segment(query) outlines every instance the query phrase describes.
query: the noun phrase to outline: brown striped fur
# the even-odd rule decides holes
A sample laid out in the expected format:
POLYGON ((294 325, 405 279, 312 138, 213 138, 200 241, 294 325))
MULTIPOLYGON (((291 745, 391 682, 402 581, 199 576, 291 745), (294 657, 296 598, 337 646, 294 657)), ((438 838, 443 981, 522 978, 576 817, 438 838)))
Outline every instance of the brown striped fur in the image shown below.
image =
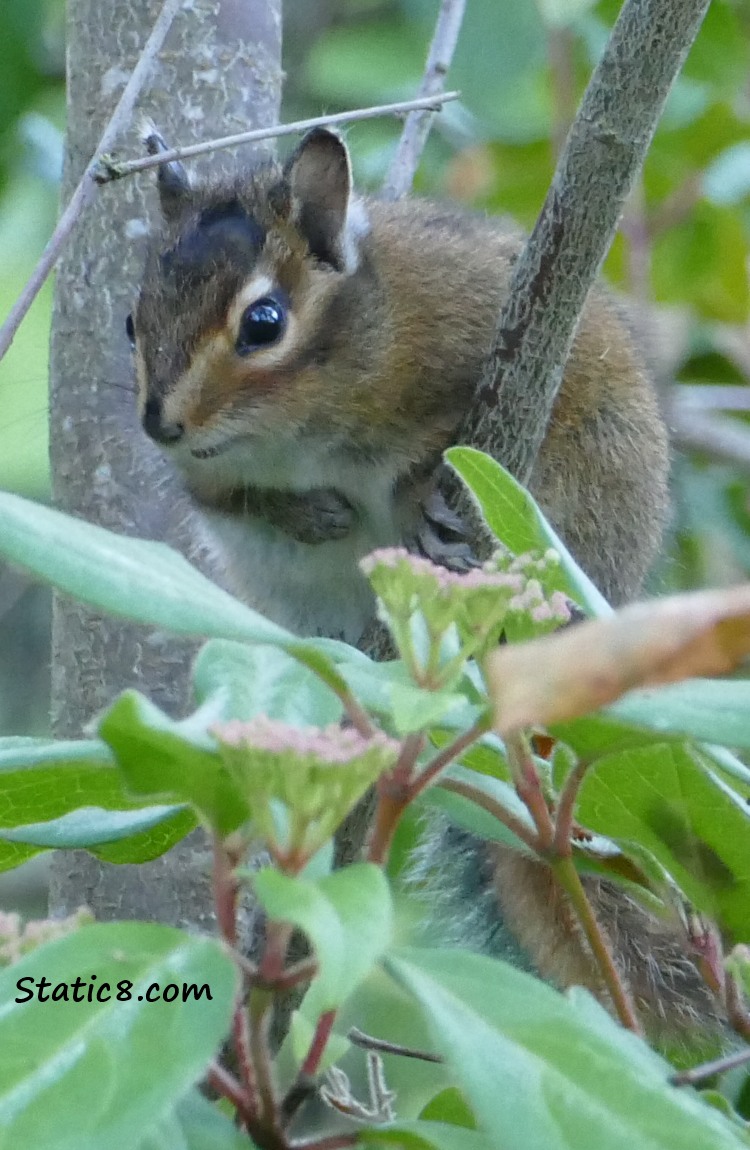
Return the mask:
MULTIPOLYGON (((474 395, 521 240, 498 222, 415 199, 392 203, 352 198, 347 149, 330 131, 309 135, 284 169, 272 162, 228 184, 192 189, 179 170, 162 179, 163 227, 151 246, 135 318, 141 403, 158 402, 167 420, 184 428, 183 441, 168 449, 218 537, 229 582, 238 593, 280 623, 305 634, 329 634, 357 642, 373 618, 374 604, 356 565, 372 546, 406 541, 419 521, 425 476, 449 444, 474 395), (243 357, 235 346, 240 315, 257 290, 260 297, 278 292, 289 304, 284 338, 243 357)), ((587 303, 530 487, 576 557, 612 601, 636 596, 658 548, 667 514, 668 441, 650 380, 620 310, 605 290, 596 287, 587 303)), ((622 970, 653 1030, 712 1014, 709 997, 688 960, 679 924, 656 924, 622 892, 594 881, 589 886, 622 970)), ((498 847, 493 854, 495 880, 503 919, 542 974, 561 985, 580 982, 607 1001, 596 970, 566 902, 543 865, 498 847)), ((469 864, 480 900, 481 855, 475 843, 469 864)), ((441 852, 440 875, 449 865, 441 852)))

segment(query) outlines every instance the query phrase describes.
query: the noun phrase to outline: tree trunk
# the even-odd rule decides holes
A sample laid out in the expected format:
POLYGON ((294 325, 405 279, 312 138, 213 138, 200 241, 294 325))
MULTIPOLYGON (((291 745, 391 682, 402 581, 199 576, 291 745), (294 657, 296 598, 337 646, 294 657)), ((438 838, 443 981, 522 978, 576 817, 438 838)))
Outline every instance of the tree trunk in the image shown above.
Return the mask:
MULTIPOLYGON (((124 327, 138 283, 148 222, 156 210, 153 171, 105 186, 77 228, 57 272, 51 355, 51 448, 54 501, 59 508, 125 534, 158 538, 188 551, 188 541, 182 522, 186 508, 172 478, 140 430, 135 414, 133 367, 124 327)), ((277 122, 280 96, 280 0, 195 0, 178 14, 139 106, 173 142, 187 143, 277 122)), ((189 665, 194 644, 97 614, 58 595, 53 608, 53 727, 58 738, 78 737, 88 721, 126 687, 137 687, 173 714, 185 709, 189 665)), ((66 201, 83 172, 160 9, 160 0, 68 0, 68 129, 63 196, 66 201)), ((203 837, 195 834, 165 857, 139 867, 103 865, 85 852, 58 855, 53 869, 51 904, 53 913, 64 914, 86 902, 99 918, 145 918, 180 924, 204 924, 211 905, 203 837)), ((120 142, 123 154, 140 153, 137 122, 120 142)), ((232 164, 234 159, 221 152, 205 162, 232 164)))

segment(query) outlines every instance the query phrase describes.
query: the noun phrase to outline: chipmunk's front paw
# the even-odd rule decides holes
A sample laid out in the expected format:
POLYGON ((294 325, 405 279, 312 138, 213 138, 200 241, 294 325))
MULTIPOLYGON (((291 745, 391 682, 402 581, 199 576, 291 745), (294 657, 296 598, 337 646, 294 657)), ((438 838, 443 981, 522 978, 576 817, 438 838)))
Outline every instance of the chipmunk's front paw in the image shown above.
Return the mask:
POLYGON ((356 515, 355 509, 339 492, 332 488, 323 488, 301 493, 289 493, 284 516, 284 530, 298 541, 311 544, 317 544, 343 538, 350 532, 355 523, 356 515))
POLYGON ((434 489, 421 505, 422 518, 409 549, 454 572, 463 573, 479 565, 480 561, 475 554, 471 539, 471 531, 459 515, 451 509, 440 492, 434 489))

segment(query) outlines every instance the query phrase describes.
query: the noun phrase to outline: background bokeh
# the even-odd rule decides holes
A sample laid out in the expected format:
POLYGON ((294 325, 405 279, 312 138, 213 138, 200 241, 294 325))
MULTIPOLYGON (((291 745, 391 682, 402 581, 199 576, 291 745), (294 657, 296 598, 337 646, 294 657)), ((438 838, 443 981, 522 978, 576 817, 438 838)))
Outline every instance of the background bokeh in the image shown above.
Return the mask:
MULTIPOLYGON (((676 428, 674 468, 675 517, 668 553, 654 580, 655 591, 732 582, 750 572, 750 427, 743 409, 750 408, 750 330, 748 326, 748 242, 750 235, 750 6, 746 0, 715 0, 674 92, 605 270, 613 283, 633 296, 649 318, 649 350, 676 428)), ((560 142, 617 11, 618 0, 470 0, 450 84, 462 89, 463 99, 438 118, 417 181, 418 190, 533 223, 546 191, 560 142)), ((52 228, 57 207, 64 123, 64 0, 3 0, 0 15, 0 316, 4 316, 25 281, 52 228)), ((286 0, 286 119, 407 97, 416 92, 438 5, 436 0, 286 0)), ((47 453, 47 350, 51 292, 48 284, 0 366, 0 487, 43 499, 49 492, 47 453)), ((0 568, 0 734, 44 733, 48 727, 49 595, 17 573, 0 568)), ((385 172, 400 125, 378 119, 349 130, 359 182, 375 189, 385 172)))

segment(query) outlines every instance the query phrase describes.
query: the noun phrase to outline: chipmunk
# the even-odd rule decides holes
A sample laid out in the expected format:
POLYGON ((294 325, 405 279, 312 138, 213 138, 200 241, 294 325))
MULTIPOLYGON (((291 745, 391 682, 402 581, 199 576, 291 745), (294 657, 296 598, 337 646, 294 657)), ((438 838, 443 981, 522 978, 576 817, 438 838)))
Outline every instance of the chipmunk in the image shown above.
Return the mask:
MULTIPOLYGON (((431 476, 474 397, 522 239, 497 222, 417 199, 386 202, 354 195, 348 150, 338 133, 319 128, 307 134, 284 167, 270 160, 230 181, 193 187, 178 162, 159 166, 158 184, 163 220, 149 246, 139 298, 127 326, 136 357, 140 411, 144 430, 163 449, 191 493, 220 552, 230 587, 265 616, 302 635, 327 635, 358 644, 374 617, 374 601, 357 561, 376 547, 404 544, 439 553, 461 543, 461 527, 445 508, 430 516, 431 476)), ((656 397, 621 311, 604 290, 596 287, 586 305, 530 488, 575 557, 612 602, 635 596, 657 551, 668 511, 668 444, 656 397)), ((624 975, 654 1030, 673 1012, 678 1024, 712 1016, 711 998, 686 955, 685 937, 675 927, 656 924, 624 894, 605 885, 596 887, 596 901, 624 975)), ((504 919, 541 974, 562 985, 580 981, 606 999, 594 963, 545 867, 511 851, 492 848, 492 868, 504 919)), ((464 873, 475 883, 489 856, 462 847, 464 873)), ((167 147, 154 130, 146 142, 153 155, 167 147)))

